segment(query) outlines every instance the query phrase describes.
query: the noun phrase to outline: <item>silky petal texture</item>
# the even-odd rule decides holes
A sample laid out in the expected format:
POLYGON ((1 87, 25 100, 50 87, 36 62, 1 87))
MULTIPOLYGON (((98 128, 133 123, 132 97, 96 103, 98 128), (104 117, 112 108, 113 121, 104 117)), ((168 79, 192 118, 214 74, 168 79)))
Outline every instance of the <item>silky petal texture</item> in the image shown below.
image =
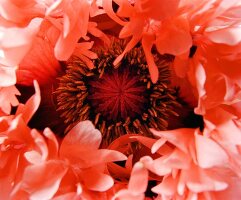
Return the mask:
POLYGON ((32 131, 31 129, 31 135, 34 139, 34 144, 35 142, 36 148, 38 150, 32 150, 25 153, 24 155, 29 162, 33 164, 39 164, 45 161, 48 157, 48 147, 43 137, 42 136, 37 130, 33 129, 32 131))
POLYGON ((85 171, 82 176, 84 181, 85 186, 89 189, 94 191, 98 191, 102 192, 107 190, 111 188, 113 186, 114 182, 112 178, 108 175, 104 174, 94 170, 90 169, 91 170, 85 170, 85 171))
POLYGON ((228 157, 224 150, 214 141, 206 137, 200 136, 202 135, 195 134, 196 151, 197 155, 197 159, 200 166, 204 168, 210 168, 216 166, 226 166, 228 163, 228 157))
POLYGON ((17 83, 23 85, 32 85, 33 79, 37 80, 40 85, 49 84, 50 80, 52 80, 56 78, 60 70, 60 65, 56 58, 54 56, 54 51, 53 46, 49 43, 48 39, 45 39, 38 37, 32 42, 34 42, 31 48, 31 49, 23 59, 19 65, 19 69, 17 71, 17 83))
POLYGON ((81 37, 86 37, 88 26, 89 18, 90 6, 91 6, 89 1, 74 1, 69 4, 65 5, 65 7, 61 7, 64 6, 60 4, 59 9, 61 9, 64 11, 63 20, 63 27, 61 27, 61 32, 57 41, 54 49, 55 55, 58 60, 66 60, 70 57, 74 50, 78 41, 81 37))
MULTIPOLYGON (((112 19, 118 23, 122 25, 126 24, 125 23, 125 22, 120 19, 115 13, 113 10, 112 6, 112 2, 114 1, 110 0, 102 0, 102 4, 104 9, 106 12, 110 17, 112 19)), ((114 2, 117 2, 119 5, 123 3, 120 1, 115 0, 114 2)))
POLYGON ((35 94, 28 100, 24 106, 19 109, 18 109, 16 114, 22 114, 22 116, 25 122, 28 123, 34 114, 37 110, 40 104, 41 98, 40 93, 40 89, 38 84, 37 81, 34 81, 35 94))
POLYGON ((137 162, 134 166, 132 170, 130 179, 128 185, 128 190, 129 190, 135 195, 141 194, 145 192, 147 188, 148 182, 148 172, 146 168, 144 167, 143 163, 139 162, 137 162))
POLYGON ((164 155, 169 154, 172 150, 172 148, 166 145, 163 145, 168 141, 164 138, 160 138, 162 139, 157 140, 153 145, 151 148, 151 152, 153 153, 157 153, 156 152, 162 155, 164 155))
POLYGON ((76 200, 80 200, 80 197, 75 194, 77 193, 72 192, 74 193, 69 193, 57 196, 57 197, 52 198, 52 200, 69 200, 67 199, 76 200))
POLYGON ((229 27, 222 29, 221 29, 214 31, 206 32, 207 37, 212 41, 216 43, 222 43, 230 45, 236 45, 241 42, 240 36, 241 32, 241 30, 240 26, 235 26, 237 27, 229 27))
MULTIPOLYGON (((177 149, 175 149, 170 155, 166 157, 164 155, 163 161, 162 159, 163 164, 173 169, 173 168, 182 169, 188 169, 190 165, 191 161, 191 160, 190 156, 177 149)), ((158 169, 158 166, 157 167, 158 169)))
POLYGON ((126 189, 121 189, 123 190, 118 191, 112 199, 115 200, 143 200, 145 198, 144 194, 140 194, 136 195, 131 193, 132 192, 126 189))
POLYGON ((2 17, 11 23, 21 26, 25 25, 29 23, 33 17, 42 16, 44 15, 44 5, 38 4, 38 1, 30 0, 24 0, 20 2, 19 0, 12 0, 10 1, 6 0, 2 0, 0 4, 1 10, 0 12, 2 17))
POLYGON ((66 171, 67 170, 65 166, 62 162, 58 161, 49 161, 46 163, 38 165, 28 166, 25 170, 21 183, 21 189, 29 193, 30 197, 30 199, 37 200, 48 199, 52 198, 58 189, 60 182, 66 171))
POLYGON ((151 168, 147 168, 151 171, 156 174, 160 176, 163 176, 171 173, 173 169, 183 169, 181 170, 189 169, 190 165, 192 160, 191 161, 190 155, 185 154, 182 152, 178 150, 174 150, 170 155, 166 155, 162 157, 158 158, 154 160, 151 168))
MULTIPOLYGON (((12 183, 16 176, 16 170, 18 163, 17 165, 18 159, 18 155, 10 154, 10 155, 6 157, 8 157, 8 161, 7 161, 5 166, 1 166, 0 171, 1 176, 0 177, 1 186, 0 189, 0 198, 3 199, 8 199, 10 198, 10 194, 12 190, 12 183), (9 158, 10 156, 10 160, 9 158)), ((5 159, 4 156, 4 155, 1 151, 1 160, 5 159)), ((0 165, 2 164, 0 161, 0 165)))
POLYGON ((155 135, 159 137, 162 137, 168 140, 168 141, 176 146, 182 150, 182 151, 187 152, 188 150, 188 144, 195 131, 195 129, 188 129, 182 128, 184 129, 180 129, 165 131, 157 131, 153 129, 151 129, 151 132, 155 135))
POLYGON ((33 41, 36 36, 36 35, 39 30, 42 19, 37 18, 32 20, 28 26, 23 28, 1 28, 1 32, 2 32, 0 39, 0 47, 3 51, 4 53, 4 57, 0 57, 0 63, 7 66, 14 66, 18 65, 30 49, 33 41))
MULTIPOLYGON (((6 138, 15 141, 13 140, 20 141, 31 141, 30 136, 30 128, 28 128, 21 117, 21 115, 19 115, 9 121, 7 127, 5 131, 6 132, 8 133, 6 138), (19 131, 19 132, 17 131, 18 129, 19 131)), ((3 141, 5 141, 4 139, 3 141)))
POLYGON ((20 93, 15 86, 10 86, 8 87, 0 87, 0 110, 1 108, 3 112, 7 114, 10 114, 11 110, 11 106, 17 106, 19 103, 18 98, 17 100, 16 95, 20 95, 20 93))
POLYGON ((0 78, 1 76, 0 83, 0 87, 8 87, 14 85, 16 82, 16 67, 10 67, 0 66, 0 78))
POLYGON ((227 188, 229 186, 228 185, 225 180, 222 180, 222 178, 223 174, 219 174, 219 177, 217 177, 216 173, 212 173, 211 171, 206 171, 202 169, 195 166, 191 166, 193 170, 189 171, 185 171, 183 175, 187 186, 191 191, 198 193, 198 192, 211 191, 221 191, 227 188))
MULTIPOLYGON (((93 150, 84 151, 80 151, 77 149, 75 149, 75 151, 68 154, 65 154, 65 157, 69 160, 71 164, 76 164, 81 168, 87 168, 93 166, 110 162, 120 161, 125 160, 127 159, 125 155, 117 151, 105 149, 93 150)), ((63 157, 63 154, 62 156, 60 152, 60 156, 63 157)))
POLYGON ((223 200, 228 199, 240 199, 241 197, 241 193, 240 189, 241 181, 239 178, 230 178, 228 184, 229 182, 229 185, 227 189, 223 191, 221 191, 216 194, 215 195, 216 198, 219 199, 223 200))
POLYGON ((59 143, 58 143, 57 139, 54 134, 49 128, 45 128, 43 132, 43 134, 46 138, 47 141, 46 142, 48 146, 48 157, 49 159, 54 158, 56 158, 58 154, 59 147, 59 143))
POLYGON ((147 15, 148 15, 148 17, 158 20, 162 20, 168 18, 172 16, 176 13, 179 3, 180 0, 161 0, 163 1, 155 0, 137 0, 137 4, 139 3, 140 5, 142 14, 147 15))
POLYGON ((159 71, 158 73, 158 68, 155 63, 154 60, 152 53, 151 55, 151 50, 154 43, 154 37, 152 36, 145 35, 144 37, 143 35, 142 44, 143 48, 146 58, 146 59, 148 66, 152 82, 155 83, 158 81, 159 71))
POLYGON ((179 77, 182 78, 186 77, 187 73, 189 69, 188 62, 189 52, 187 53, 185 53, 176 57, 175 58, 173 65, 174 65, 175 74, 179 77))
POLYGON ((89 121, 82 121, 84 122, 79 122, 75 127, 70 130, 63 140, 60 149, 60 154, 64 156, 64 155, 68 155, 75 154, 75 151, 78 150, 78 152, 86 152, 96 150, 98 149, 101 142, 101 138, 102 138, 101 134, 99 130, 95 129, 94 125, 89 121))
POLYGON ((156 44, 157 49, 160 54, 166 54, 164 53, 175 55, 180 55, 186 52, 191 48, 192 44, 192 38, 189 32, 189 26, 187 22, 187 19, 179 17, 170 23, 171 22, 166 22, 166 23, 162 25, 161 29, 159 30, 159 34, 157 35, 156 44))
POLYGON ((170 196, 174 195, 177 185, 177 183, 172 177, 168 176, 166 177, 164 177, 162 182, 156 186, 152 188, 152 191, 158 194, 169 196, 170 196))

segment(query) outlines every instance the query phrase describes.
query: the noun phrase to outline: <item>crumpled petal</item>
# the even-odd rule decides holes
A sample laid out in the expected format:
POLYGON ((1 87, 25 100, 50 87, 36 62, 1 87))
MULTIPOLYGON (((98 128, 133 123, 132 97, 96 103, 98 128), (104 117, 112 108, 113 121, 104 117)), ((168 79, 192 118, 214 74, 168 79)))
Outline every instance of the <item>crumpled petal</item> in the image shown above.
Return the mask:
POLYGON ((7 114, 10 114, 11 110, 11 106, 17 106, 19 103, 18 98, 17 100, 16 95, 20 95, 20 93, 14 85, 6 87, 0 87, 0 110, 1 108, 3 112, 7 114))
POLYGON ((4 53, 4 57, 0 57, 0 63, 7 66, 17 66, 21 61, 30 49, 33 41, 36 36, 36 35, 40 28, 40 25, 42 21, 42 19, 38 18, 36 18, 31 21, 27 27, 21 28, 9 27, 11 28, 0 28, 2 35, 1 33, 0 42, 0 47, 3 51, 4 53))
POLYGON ((91 170, 85 170, 82 176, 84 180, 84 183, 87 188, 91 190, 96 191, 102 192, 107 190, 111 188, 113 186, 114 182, 112 178, 108 175, 101 173, 93 169, 89 169, 91 170))
POLYGON ((188 52, 192 45, 192 38, 189 32, 189 26, 187 20, 187 19, 180 17, 171 22, 167 22, 163 25, 162 26, 160 31, 159 29, 159 34, 157 35, 156 44, 157 49, 160 54, 165 54, 180 55, 186 52, 188 52))
POLYGON ((180 0, 161 0, 163 1, 157 0, 141 0, 137 1, 140 4, 141 10, 141 11, 144 15, 148 15, 151 18, 158 20, 163 20, 172 16, 176 13, 180 0))
POLYGON ((18 109, 16 114, 20 114, 21 113, 23 118, 26 123, 30 122, 29 121, 37 110, 40 104, 41 98, 40 93, 40 89, 38 84, 37 81, 34 81, 35 94, 28 100, 24 106, 22 106, 18 109))
POLYGON ((80 122, 74 127, 70 130, 63 140, 60 149, 60 153, 62 156, 67 155, 75 154, 76 156, 76 151, 79 152, 86 152, 90 151, 91 152, 97 150, 101 142, 102 137, 100 132, 97 128, 96 130, 94 126, 90 121, 82 121, 84 122, 80 122))
POLYGON ((0 78, 1 76, 0 83, 0 87, 6 87, 14 85, 16 82, 16 67, 12 67, 0 66, 0 78))
POLYGON ((65 174, 67 169, 65 165, 60 161, 47 161, 49 162, 37 165, 28 166, 25 170, 21 183, 21 189, 29 193, 30 197, 30 199, 37 200, 48 199, 52 198, 58 189, 62 178, 65 174))
POLYGON ((130 179, 128 185, 128 190, 132 191, 130 192, 136 195, 143 193, 146 191, 148 182, 148 172, 146 168, 144 167, 143 163, 139 162, 137 162, 134 166, 132 170, 130 179))
POLYGON ((226 166, 228 163, 228 157, 224 150, 214 141, 206 137, 202 136, 198 134, 195 134, 196 151, 197 155, 197 160, 199 164, 202 168, 209 168, 217 166, 226 166))

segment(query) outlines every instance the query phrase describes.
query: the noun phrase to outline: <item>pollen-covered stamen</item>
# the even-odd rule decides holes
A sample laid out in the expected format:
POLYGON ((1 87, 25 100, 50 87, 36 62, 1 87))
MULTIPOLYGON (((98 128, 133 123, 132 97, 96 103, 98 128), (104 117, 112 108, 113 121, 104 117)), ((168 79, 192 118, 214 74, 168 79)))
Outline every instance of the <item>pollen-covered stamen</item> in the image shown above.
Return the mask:
POLYGON ((129 116, 130 118, 134 118, 142 114, 145 108, 145 104, 148 102, 147 97, 147 89, 144 83, 139 80, 140 77, 134 72, 134 69, 130 70, 128 66, 127 68, 108 69, 101 78, 95 79, 89 81, 89 95, 87 98, 96 113, 100 113, 109 120, 114 121, 121 120, 125 120, 129 116))
POLYGON ((112 65, 114 61, 123 51, 126 45, 126 41, 114 39, 111 46, 107 49, 101 49, 97 50, 98 55, 98 59, 93 61, 94 65, 94 69, 89 69, 86 64, 76 57, 72 57, 66 64, 66 74, 59 78, 59 86, 55 92, 58 110, 60 114, 67 126, 66 133, 78 122, 88 119, 92 121, 96 127, 103 135, 102 146, 110 144, 113 140, 122 135, 129 133, 133 133, 153 137, 149 128, 154 128, 158 130, 165 130, 168 126, 168 120, 170 116, 177 115, 174 108, 181 105, 177 101, 177 92, 175 88, 170 87, 170 75, 169 64, 173 61, 172 57, 166 55, 162 56, 153 52, 155 63, 157 63, 159 74, 159 79, 156 84, 152 84, 147 64, 143 50, 140 46, 134 48, 125 55, 117 67, 112 65))

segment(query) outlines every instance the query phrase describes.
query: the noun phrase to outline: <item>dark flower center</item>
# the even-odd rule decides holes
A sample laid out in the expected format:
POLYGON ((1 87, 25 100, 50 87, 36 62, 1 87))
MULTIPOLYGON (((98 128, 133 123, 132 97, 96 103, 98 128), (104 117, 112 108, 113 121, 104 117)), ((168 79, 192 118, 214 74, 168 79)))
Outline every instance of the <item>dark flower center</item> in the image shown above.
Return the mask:
POLYGON ((87 97, 96 114, 101 113, 107 120, 112 121, 124 121, 128 117, 135 118, 142 114, 148 101, 147 98, 147 89, 144 83, 139 80, 140 77, 136 74, 135 70, 128 67, 124 68, 112 69, 108 69, 101 78, 95 78, 89 81, 89 96, 87 97))
POLYGON ((165 130, 168 126, 169 117, 177 114, 173 109, 181 105, 177 101, 177 90, 172 88, 169 81, 170 77, 169 65, 172 61, 171 56, 162 56, 154 54, 159 70, 159 80, 155 85, 151 81, 144 53, 141 47, 134 48, 126 54, 117 68, 113 66, 113 62, 118 55, 124 50, 125 44, 122 40, 114 40, 110 48, 98 50, 98 59, 94 60, 94 69, 90 69, 77 57, 72 57, 66 64, 66 72, 63 76, 59 78, 59 86, 55 92, 58 110, 65 123, 69 127, 65 130, 66 134, 74 125, 80 121, 90 119, 99 130, 103 135, 103 143, 108 144, 116 138, 124 134, 130 133, 134 133, 152 137, 152 134, 148 128, 154 128, 158 130, 165 130))

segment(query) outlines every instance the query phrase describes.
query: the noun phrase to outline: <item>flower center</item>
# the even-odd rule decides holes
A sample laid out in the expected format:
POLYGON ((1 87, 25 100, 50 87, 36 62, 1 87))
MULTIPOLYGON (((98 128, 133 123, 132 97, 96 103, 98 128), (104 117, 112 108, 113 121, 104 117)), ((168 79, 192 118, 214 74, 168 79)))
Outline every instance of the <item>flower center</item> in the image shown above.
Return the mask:
POLYGON ((125 43, 120 40, 114 40, 110 48, 98 50, 98 59, 93 61, 94 69, 89 69, 84 62, 77 57, 72 57, 66 64, 66 71, 64 75, 59 78, 59 86, 55 92, 58 110, 65 123, 67 126, 66 133, 76 124, 80 121, 90 119, 103 135, 103 142, 106 146, 116 138, 124 134, 130 133, 139 134, 152 137, 152 134, 148 128, 154 128, 158 130, 165 130, 168 126, 168 121, 170 116, 177 115, 174 108, 181 105, 177 101, 177 91, 170 86, 169 80, 170 76, 169 65, 172 60, 169 56, 154 55, 159 69, 159 79, 156 84, 152 83, 150 77, 144 53, 141 47, 134 48, 124 56, 118 67, 113 66, 113 62, 118 55, 125 49, 125 43))
POLYGON ((116 121, 120 120, 124 121, 128 116, 133 119, 142 114, 148 101, 147 98, 146 87, 144 83, 139 80, 140 77, 135 73, 134 69, 131 69, 128 67, 124 68, 112 69, 107 69, 102 78, 95 78, 89 81, 89 95, 87 98, 94 109, 95 114, 101 113, 104 117, 110 121, 116 121))

